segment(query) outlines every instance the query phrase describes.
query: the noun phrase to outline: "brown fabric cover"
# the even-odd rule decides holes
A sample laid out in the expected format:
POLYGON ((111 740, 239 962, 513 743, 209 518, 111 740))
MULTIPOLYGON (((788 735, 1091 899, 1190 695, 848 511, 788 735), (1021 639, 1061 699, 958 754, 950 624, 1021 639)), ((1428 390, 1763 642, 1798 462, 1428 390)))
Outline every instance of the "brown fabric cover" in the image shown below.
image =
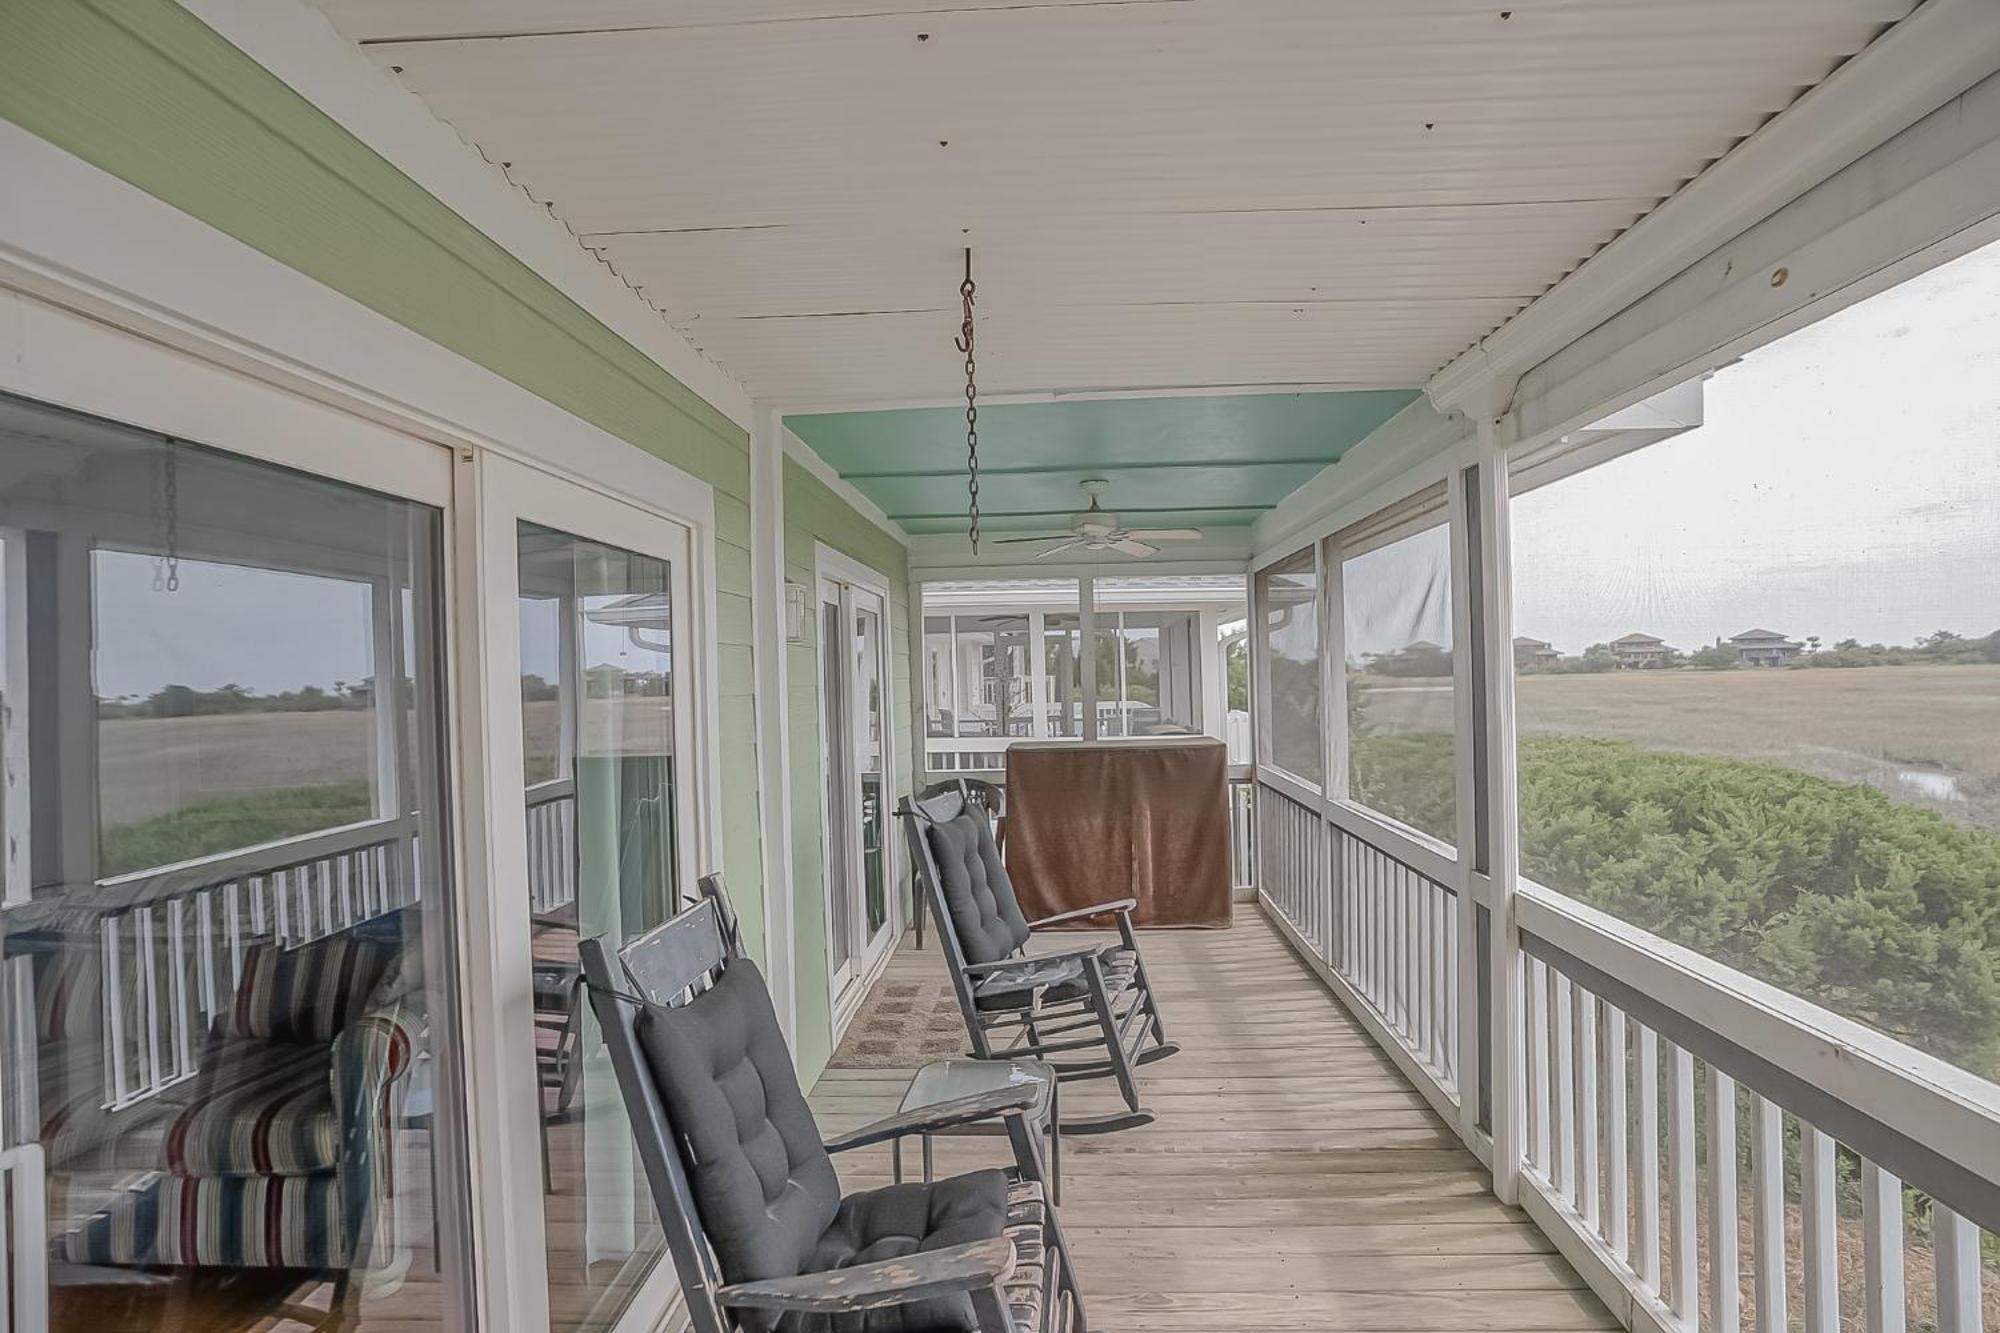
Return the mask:
MULTIPOLYGON (((1226 747, 1219 739, 1192 737, 1095 743, 1016 743, 1007 750, 1007 817, 1005 821, 1005 862, 1023 913, 1029 920, 1095 903, 1129 897, 1136 899, 1135 925, 1226 927, 1231 916, 1226 747)), ((1102 920, 1080 923, 1081 928, 1103 928, 1102 920)))

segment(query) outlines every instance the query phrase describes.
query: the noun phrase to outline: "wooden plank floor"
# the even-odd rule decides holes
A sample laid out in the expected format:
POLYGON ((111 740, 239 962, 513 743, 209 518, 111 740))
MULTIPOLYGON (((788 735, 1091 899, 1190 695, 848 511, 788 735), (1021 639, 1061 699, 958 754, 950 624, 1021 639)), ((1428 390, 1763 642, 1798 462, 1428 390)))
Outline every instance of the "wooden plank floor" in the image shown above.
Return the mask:
MULTIPOLYGON (((1617 1324, 1526 1215, 1493 1199, 1485 1171, 1253 907, 1240 907, 1231 931, 1149 932, 1141 943, 1179 1055, 1141 1070, 1142 1096, 1159 1117, 1147 1127, 1111 1136, 1065 1140, 1063 1216, 1082 1275, 1094 1328, 1107 1331, 1325 1330, 1394 1333, 1517 1333, 1612 1329, 1617 1324)), ((811 1092, 824 1132, 847 1127, 892 1111, 913 1071, 833 1067, 811 1092)), ((999 1140, 960 1138, 938 1143, 940 1173, 1004 1161, 999 1140)), ((848 1191, 888 1183, 887 1148, 847 1154, 836 1160, 848 1191)), ((906 944, 889 965, 888 976, 915 979, 942 975, 935 943, 921 953, 906 944)), ((1088 1110, 1117 1104, 1109 1080, 1065 1087, 1065 1110, 1088 1110)), ((905 1161, 914 1174, 918 1155, 911 1144, 905 1161)))

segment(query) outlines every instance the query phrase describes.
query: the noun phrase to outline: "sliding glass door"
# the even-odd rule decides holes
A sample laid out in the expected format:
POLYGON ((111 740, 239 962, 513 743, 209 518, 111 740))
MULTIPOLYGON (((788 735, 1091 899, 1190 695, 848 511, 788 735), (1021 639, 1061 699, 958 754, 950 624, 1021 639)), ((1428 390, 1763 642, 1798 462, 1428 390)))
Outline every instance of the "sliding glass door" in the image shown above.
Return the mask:
POLYGON ((450 455, 410 439, 385 447, 398 495, 365 489, 219 450, 0 395, 0 768, 4 768, 4 903, 0 907, 0 1029, 8 1041, 0 1090, 0 1197, 5 1203, 6 1309, 14 1327, 229 1330, 334 1316, 347 1328, 467 1327, 471 1318, 455 986, 453 840, 445 780, 443 563, 450 455))
MULTIPOLYGON (((526 1227, 517 1256, 537 1247, 552 1330, 609 1330, 657 1316, 665 1246, 605 1048, 580 983, 579 939, 630 940, 670 918, 695 892, 697 826, 686 758, 693 753, 691 539, 688 527, 510 462, 486 460, 480 512, 493 599, 513 608, 512 633, 505 636, 512 690, 496 684, 488 708, 493 730, 519 739, 518 757, 510 761, 511 808, 495 813, 501 864, 495 922, 508 947, 498 965, 500 993, 519 1006, 501 1012, 511 1068, 507 1095, 529 1103, 514 1123, 532 1131, 543 1203, 539 1245, 526 1227), (500 588, 502 561, 513 586, 500 588)), ((533 1190, 537 1178, 523 1171, 515 1190, 533 1190)))
POLYGON ((825 877, 830 965, 836 1009, 857 1000, 860 987, 892 945, 892 850, 888 820, 891 797, 886 598, 880 590, 840 577, 820 578, 821 763, 826 795, 825 877))

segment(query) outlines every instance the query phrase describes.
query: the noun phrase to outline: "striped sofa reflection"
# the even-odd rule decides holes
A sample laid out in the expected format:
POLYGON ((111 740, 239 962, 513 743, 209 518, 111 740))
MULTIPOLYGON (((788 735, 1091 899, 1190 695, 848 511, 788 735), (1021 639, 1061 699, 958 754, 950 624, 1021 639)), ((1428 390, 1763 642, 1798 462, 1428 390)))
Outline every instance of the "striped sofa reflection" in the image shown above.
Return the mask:
POLYGON ((293 949, 268 940, 250 947, 234 1000, 210 1027, 191 1076, 138 1103, 114 1108, 105 1105, 96 1032, 74 1032, 82 1016, 99 1019, 87 956, 57 959, 38 979, 38 1012, 44 1044, 42 1137, 49 1163, 54 1261, 93 1265, 254 1267, 383 1272, 402 1263, 395 1222, 395 1139, 422 1030, 420 969, 415 948, 403 948, 392 917, 293 949))

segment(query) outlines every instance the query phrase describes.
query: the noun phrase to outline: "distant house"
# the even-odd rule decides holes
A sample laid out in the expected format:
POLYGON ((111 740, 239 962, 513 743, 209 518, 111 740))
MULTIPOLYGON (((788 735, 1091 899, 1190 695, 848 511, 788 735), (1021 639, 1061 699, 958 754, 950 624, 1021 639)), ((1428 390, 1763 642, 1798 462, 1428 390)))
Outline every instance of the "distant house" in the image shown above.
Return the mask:
POLYGON ((1446 651, 1441 645, 1422 639, 1407 644, 1401 651, 1408 654, 1442 653, 1446 651))
POLYGON ((1750 666, 1784 665, 1804 651, 1804 645, 1777 632, 1758 628, 1754 628, 1730 637, 1727 642, 1736 651, 1739 664, 1750 666))
POLYGON ((1550 667, 1561 661, 1561 655, 1549 642, 1526 637, 1516 637, 1512 644, 1516 669, 1550 667))
POLYGON ((1612 641, 1609 646, 1621 669, 1643 669, 1665 666, 1672 649, 1659 637, 1634 632, 1612 641))

